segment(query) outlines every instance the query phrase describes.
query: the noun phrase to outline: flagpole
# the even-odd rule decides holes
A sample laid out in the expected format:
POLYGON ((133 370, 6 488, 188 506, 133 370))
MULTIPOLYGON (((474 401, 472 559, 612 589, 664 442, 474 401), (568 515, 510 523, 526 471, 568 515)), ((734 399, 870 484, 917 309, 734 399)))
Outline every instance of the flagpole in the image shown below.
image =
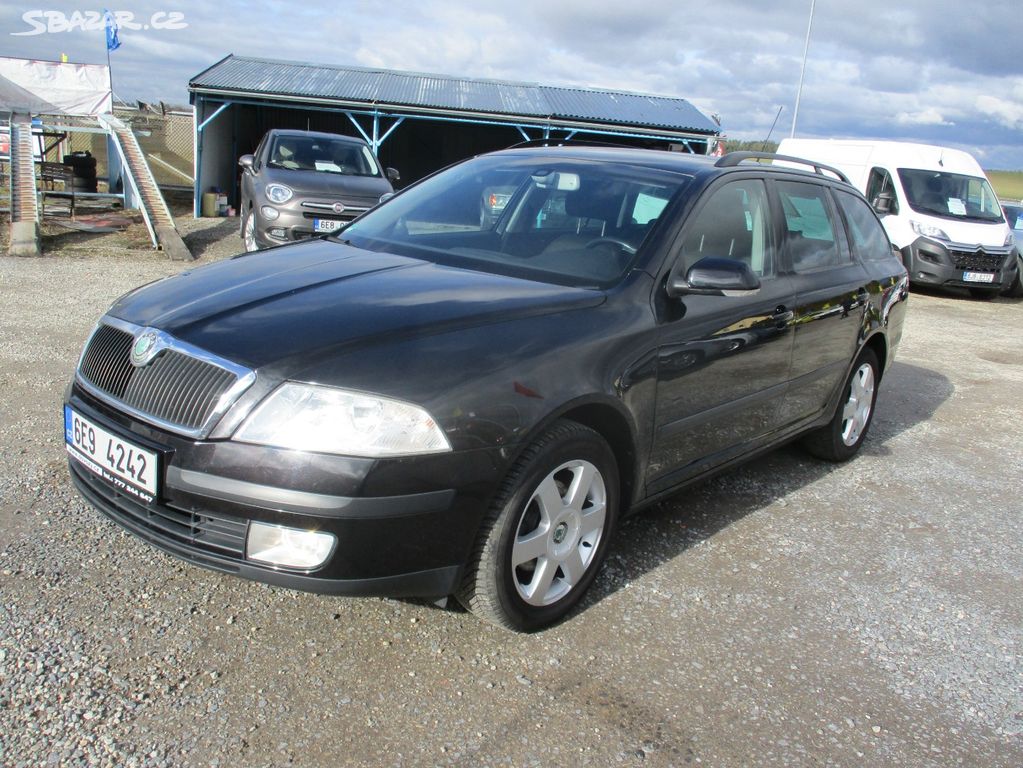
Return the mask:
POLYGON ((808 50, 809 46, 814 12, 815 0, 811 0, 809 18, 803 55, 800 75, 795 104, 790 136, 791 138, 795 136, 796 127, 806 66, 808 50))
POLYGON ((111 64, 110 57, 110 50, 109 45, 107 45, 105 40, 107 65, 108 67, 108 77, 111 94, 111 106, 110 110, 112 115, 114 108, 114 95, 111 64))

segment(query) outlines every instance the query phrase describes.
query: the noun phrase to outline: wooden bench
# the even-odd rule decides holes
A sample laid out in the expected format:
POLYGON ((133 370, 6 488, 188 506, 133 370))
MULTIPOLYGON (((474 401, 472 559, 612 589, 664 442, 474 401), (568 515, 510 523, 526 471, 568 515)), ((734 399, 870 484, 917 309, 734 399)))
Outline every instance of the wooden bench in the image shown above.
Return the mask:
POLYGON ((69 165, 44 162, 39 163, 40 169, 41 192, 42 208, 41 213, 45 216, 45 205, 47 197, 56 197, 70 199, 70 217, 74 218, 75 210, 74 168, 69 165))

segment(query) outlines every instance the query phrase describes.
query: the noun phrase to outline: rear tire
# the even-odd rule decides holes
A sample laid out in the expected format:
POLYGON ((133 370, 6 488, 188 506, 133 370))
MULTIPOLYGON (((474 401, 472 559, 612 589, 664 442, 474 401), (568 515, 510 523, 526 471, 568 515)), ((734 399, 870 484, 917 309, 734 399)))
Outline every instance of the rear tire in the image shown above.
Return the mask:
POLYGON ((509 472, 479 533, 477 543, 456 596, 461 604, 481 618, 510 630, 532 632, 561 619, 577 604, 593 581, 604 558, 617 519, 619 499, 619 474, 613 453, 604 439, 595 431, 572 421, 558 421, 526 450, 509 472))
POLYGON ((830 462, 843 462, 853 457, 858 451, 869 429, 873 416, 880 376, 879 361, 872 349, 863 349, 844 385, 842 398, 831 421, 826 425, 808 434, 802 441, 803 447, 813 456, 830 462))

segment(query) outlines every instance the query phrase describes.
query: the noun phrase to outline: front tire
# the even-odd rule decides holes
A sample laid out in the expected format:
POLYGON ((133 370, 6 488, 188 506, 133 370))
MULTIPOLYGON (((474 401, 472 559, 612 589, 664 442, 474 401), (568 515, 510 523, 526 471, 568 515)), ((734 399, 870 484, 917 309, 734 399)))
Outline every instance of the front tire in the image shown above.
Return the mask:
POLYGON ((1018 266, 1015 276, 1011 284, 1004 290, 1004 295, 1014 298, 1018 298, 1023 297, 1023 261, 1018 266))
POLYGON ((843 387, 843 397, 831 421, 826 425, 808 434, 803 440, 803 447, 815 457, 832 462, 844 462, 857 453, 865 438, 872 421, 880 377, 879 361, 873 350, 864 348, 843 387))
POLYGON ((242 227, 242 237, 246 252, 252 252, 258 250, 258 245, 255 235, 255 213, 250 209, 245 215, 242 227))
POLYGON ((528 448, 509 472, 482 527, 457 596, 460 603, 479 617, 503 627, 518 631, 535 631, 564 617, 577 604, 593 581, 604 558, 617 519, 619 500, 619 474, 613 453, 604 439, 595 431, 572 421, 559 421, 528 448))

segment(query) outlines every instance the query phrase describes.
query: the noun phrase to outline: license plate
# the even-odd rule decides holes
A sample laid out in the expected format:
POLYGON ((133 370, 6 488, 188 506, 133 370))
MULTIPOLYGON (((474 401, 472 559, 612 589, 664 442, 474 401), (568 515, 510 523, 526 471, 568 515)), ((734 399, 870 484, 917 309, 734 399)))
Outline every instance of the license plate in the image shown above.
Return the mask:
POLYGON ((321 219, 314 219, 314 232, 329 233, 334 232, 340 229, 343 222, 337 220, 321 219))
POLYGON ((65 439, 67 452, 82 465, 118 489, 131 495, 146 503, 152 503, 157 495, 158 455, 110 433, 74 411, 70 406, 65 406, 65 439))
POLYGON ((967 282, 988 283, 993 283, 995 276, 993 273, 979 272, 963 272, 963 281, 967 282))

